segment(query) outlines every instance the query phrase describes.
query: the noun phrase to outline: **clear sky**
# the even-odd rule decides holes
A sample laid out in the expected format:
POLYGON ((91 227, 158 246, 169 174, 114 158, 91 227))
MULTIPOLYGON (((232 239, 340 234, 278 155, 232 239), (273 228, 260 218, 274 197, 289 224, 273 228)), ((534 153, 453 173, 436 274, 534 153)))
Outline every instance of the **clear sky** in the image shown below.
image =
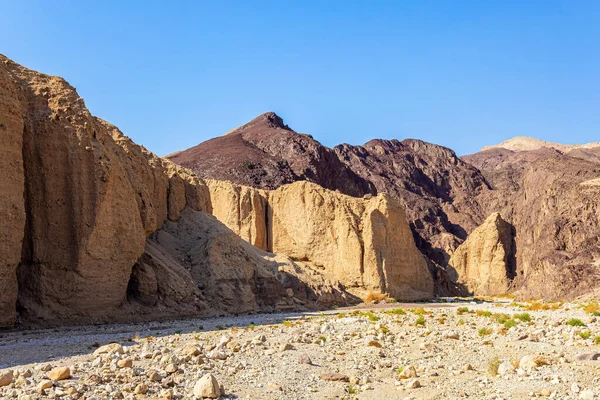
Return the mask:
POLYGON ((0 52, 30 68, 66 78, 85 100, 92 113, 119 126, 127 135, 161 156, 224 133, 266 111, 275 111, 296 131, 309 133, 329 147, 340 143, 362 144, 373 138, 417 138, 451 147, 461 155, 477 151, 480 147, 520 135, 567 143, 600 141, 600 1, 570 0, 495 0, 298 1, 57 1, 2 0, 0 11, 0 52))

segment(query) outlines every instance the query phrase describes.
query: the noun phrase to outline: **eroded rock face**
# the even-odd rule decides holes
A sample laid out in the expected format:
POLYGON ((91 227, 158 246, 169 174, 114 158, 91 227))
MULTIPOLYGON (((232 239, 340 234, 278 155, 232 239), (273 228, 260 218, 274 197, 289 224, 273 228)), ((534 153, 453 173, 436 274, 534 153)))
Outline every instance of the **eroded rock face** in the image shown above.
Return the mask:
POLYGON ((449 267, 454 269, 453 277, 459 284, 464 285, 469 292, 475 295, 497 295, 507 293, 516 273, 514 235, 514 228, 501 217, 499 213, 494 213, 487 218, 483 224, 476 228, 456 250, 449 261, 449 267))
POLYGON ((515 228, 516 261, 517 271, 514 283, 518 295, 524 298, 544 298, 551 299, 572 298, 596 291, 600 261, 600 185, 595 184, 600 176, 600 166, 596 162, 567 154, 553 148, 542 148, 528 151, 513 151, 505 149, 491 149, 463 158, 480 168, 494 189, 479 196, 475 199, 490 212, 500 212, 515 228))
POLYGON ((0 172, 0 225, 0 327, 14 324, 16 314, 15 307, 17 299, 17 279, 16 268, 21 257, 21 251, 25 222, 25 204, 23 200, 24 182, 22 153, 23 131, 23 120, 21 114, 21 105, 17 96, 17 89, 9 76, 0 59, 0 172))
POLYGON ((129 293, 132 300, 159 307, 164 312, 172 313, 173 308, 187 315, 197 315, 206 311, 236 313, 295 309, 299 307, 314 308, 322 306, 352 304, 358 300, 350 295, 338 284, 325 278, 321 272, 294 262, 287 257, 264 252, 243 240, 213 216, 187 209, 182 212, 178 222, 167 222, 162 229, 151 235, 146 244, 146 251, 134 268, 129 293))
POLYGON ((386 195, 355 198, 326 190, 316 184, 301 182, 285 185, 274 191, 265 191, 224 182, 208 181, 213 204, 219 203, 227 206, 222 208, 214 207, 213 214, 244 239, 256 244, 255 237, 267 237, 265 250, 289 256, 295 260, 305 262, 323 271, 325 275, 341 282, 348 288, 358 293, 367 290, 381 291, 399 299, 411 300, 429 298, 433 293, 433 283, 424 258, 416 247, 402 208, 386 195), (261 234, 256 231, 257 225, 266 230, 261 234))
MULTIPOLYGON (((170 157, 173 161, 196 170, 204 178, 217 179, 264 189, 274 189, 297 180, 314 182, 326 188, 338 190, 342 193, 357 197, 367 194, 387 193, 404 208, 417 246, 428 259, 431 271, 436 280, 436 289, 439 294, 456 294, 461 292, 446 275, 445 268, 450 256, 471 231, 483 221, 486 215, 472 197, 489 189, 487 182, 476 168, 464 162, 450 149, 416 140, 372 140, 362 146, 342 145, 329 149, 321 145, 309 136, 296 133, 284 124, 280 117, 272 113, 267 113, 224 136, 207 141, 170 157), (331 159, 332 153, 337 160, 331 159)), ((227 224, 235 231, 234 224, 227 224)))
MULTIPOLYGON (((222 312, 242 312, 251 310, 306 307, 355 301, 335 282, 328 281, 318 272, 274 255, 256 254, 257 249, 244 242, 222 224, 206 214, 213 211, 208 187, 191 172, 136 145, 112 125, 91 115, 73 87, 61 78, 36 73, 0 56, 0 162, 3 172, 0 182, 0 214, 2 221, 0 252, 0 327, 13 325, 18 310, 22 322, 29 325, 50 325, 141 320, 222 312)), ((255 236, 256 245, 266 246, 265 239, 255 236)), ((258 226, 247 235, 265 230, 258 226)), ((260 204, 251 202, 253 209, 260 209, 260 204)))
POLYGON ((6 169, 13 172, 8 178, 5 203, 12 209, 1 232, 12 249, 2 250, 2 258, 9 256, 2 283, 8 287, 1 292, 10 299, 1 303, 15 304, 16 279, 18 275, 18 303, 24 319, 39 321, 103 317, 123 303, 132 266, 143 251, 147 234, 160 228, 167 218, 176 220, 185 206, 208 210, 208 193, 200 181, 179 167, 157 157, 134 144, 113 126, 92 116, 75 90, 63 79, 34 72, 2 57, 0 66, 2 85, 2 123, 7 134, 3 135, 6 169), (23 248, 17 260, 14 249, 19 247, 23 248), (16 276, 14 270, 21 259, 16 276), (23 237, 22 246, 17 241, 23 237))

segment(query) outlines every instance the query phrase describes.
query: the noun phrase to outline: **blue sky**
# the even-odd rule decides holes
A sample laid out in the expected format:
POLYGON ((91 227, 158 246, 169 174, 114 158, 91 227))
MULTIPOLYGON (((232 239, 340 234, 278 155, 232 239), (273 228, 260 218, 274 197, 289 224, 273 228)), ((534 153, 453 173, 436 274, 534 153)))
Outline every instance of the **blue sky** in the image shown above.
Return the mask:
POLYGON ((565 143, 600 141, 600 1, 458 1, 259 1, 188 1, 3 1, 0 18, 0 52, 30 68, 63 77, 76 87, 93 114, 118 125, 124 133, 161 156, 226 132, 264 112, 275 111, 295 130, 310 134, 328 146, 342 143, 361 144, 373 138, 417 138, 451 147, 462 155, 520 134, 565 143))

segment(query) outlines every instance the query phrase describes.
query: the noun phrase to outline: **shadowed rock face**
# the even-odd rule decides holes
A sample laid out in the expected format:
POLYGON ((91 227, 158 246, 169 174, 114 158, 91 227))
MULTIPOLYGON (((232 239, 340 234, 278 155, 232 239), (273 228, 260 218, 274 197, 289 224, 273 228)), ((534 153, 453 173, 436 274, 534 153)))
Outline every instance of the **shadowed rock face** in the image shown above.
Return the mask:
POLYGON ((449 267, 454 270, 453 279, 465 286, 470 293, 476 295, 495 295, 504 294, 508 292, 516 273, 514 235, 514 228, 501 217, 497 212, 487 218, 482 225, 476 228, 456 250, 449 261, 449 267))

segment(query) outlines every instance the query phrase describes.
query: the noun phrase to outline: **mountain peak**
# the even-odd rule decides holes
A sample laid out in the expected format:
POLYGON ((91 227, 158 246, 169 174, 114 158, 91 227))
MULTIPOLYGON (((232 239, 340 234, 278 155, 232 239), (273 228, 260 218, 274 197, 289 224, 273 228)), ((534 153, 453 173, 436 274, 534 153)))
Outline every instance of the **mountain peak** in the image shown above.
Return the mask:
POLYGON ((253 119, 249 122, 230 131, 225 134, 226 135, 240 133, 252 127, 262 127, 277 128, 281 129, 290 130, 289 126, 285 125, 283 119, 274 112, 270 111, 260 115, 253 119))
POLYGON ((581 144, 577 144, 571 145, 548 142, 535 138, 523 136, 517 136, 496 145, 482 147, 482 151, 498 148, 502 148, 516 152, 536 150, 544 148, 553 148, 562 152, 565 152, 576 149, 600 147, 600 142, 581 144))

